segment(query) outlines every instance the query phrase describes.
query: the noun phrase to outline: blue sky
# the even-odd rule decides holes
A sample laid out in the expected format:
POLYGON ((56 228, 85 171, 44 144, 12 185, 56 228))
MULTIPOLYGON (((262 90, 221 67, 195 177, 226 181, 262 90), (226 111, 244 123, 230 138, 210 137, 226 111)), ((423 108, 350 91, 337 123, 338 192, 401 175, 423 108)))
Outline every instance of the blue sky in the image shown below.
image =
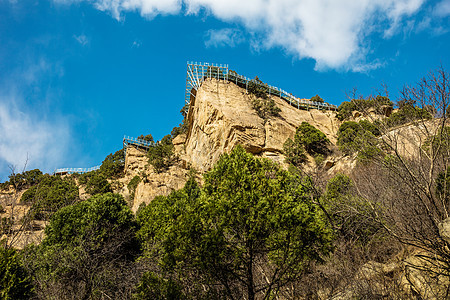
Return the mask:
POLYGON ((338 105, 347 98, 345 93, 356 87, 361 95, 373 94, 386 83, 393 101, 404 84, 414 84, 429 71, 441 66, 450 70, 450 1, 400 0, 199 0, 0 0, 0 181, 6 180, 12 165, 19 172, 27 161, 26 169, 38 168, 48 173, 59 167, 90 167, 100 164, 105 156, 121 148, 123 135, 137 136, 150 133, 159 140, 181 122, 180 110, 184 103, 186 61, 197 61, 229 64, 230 68, 247 77, 258 77, 265 82, 277 86, 304 99, 318 94, 328 102, 338 105))

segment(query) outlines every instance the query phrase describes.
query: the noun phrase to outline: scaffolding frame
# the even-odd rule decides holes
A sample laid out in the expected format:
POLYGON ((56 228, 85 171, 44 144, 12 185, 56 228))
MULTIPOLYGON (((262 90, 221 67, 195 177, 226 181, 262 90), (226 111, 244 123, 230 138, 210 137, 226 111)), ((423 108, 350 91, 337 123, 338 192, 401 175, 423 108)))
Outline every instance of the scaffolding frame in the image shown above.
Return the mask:
POLYGON ((227 64, 219 64, 196 62, 187 62, 187 63, 186 87, 185 96, 185 103, 188 104, 196 97, 197 92, 204 80, 211 78, 228 82, 231 82, 247 90, 248 92, 248 85, 250 82, 264 88, 270 96, 273 95, 279 97, 298 109, 308 109, 330 110, 337 111, 337 106, 332 104, 312 101, 298 98, 280 88, 263 83, 256 79, 250 79, 229 69, 227 64))

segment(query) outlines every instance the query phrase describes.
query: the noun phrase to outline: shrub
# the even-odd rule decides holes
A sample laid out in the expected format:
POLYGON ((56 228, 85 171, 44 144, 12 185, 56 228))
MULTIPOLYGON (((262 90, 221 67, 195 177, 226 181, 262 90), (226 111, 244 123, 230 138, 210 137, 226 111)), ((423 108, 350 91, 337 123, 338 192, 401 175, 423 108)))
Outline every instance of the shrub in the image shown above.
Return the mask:
POLYGON ((310 100, 310 101, 316 102, 319 102, 324 103, 324 100, 318 95, 313 96, 310 100))
POLYGON ((141 181, 141 178, 137 175, 130 180, 130 181, 127 186, 130 193, 130 201, 132 202, 134 200, 135 194, 136 189, 138 185, 141 181))
POLYGON ((76 201, 78 198, 78 188, 72 180, 62 178, 58 176, 52 176, 47 174, 42 176, 40 183, 30 188, 22 195, 21 202, 25 203, 29 203, 32 205, 31 209, 36 219, 47 219, 55 212, 62 207, 69 205, 76 201))
POLYGON ((445 170, 440 172, 437 177, 436 180, 436 193, 439 198, 443 199, 448 200, 450 193, 450 167, 449 167, 445 170))
POLYGON ((285 156, 288 163, 298 167, 299 166, 307 160, 306 152, 301 144, 297 143, 296 143, 289 138, 288 139, 284 144, 283 147, 285 156))
POLYGON ((5 249, 0 247, 0 299, 29 299, 33 293, 33 288, 30 277, 21 262, 21 260, 17 251, 13 249, 5 249))
POLYGON ((253 107, 256 111, 259 117, 265 120, 272 116, 278 116, 281 111, 276 105, 274 100, 272 98, 268 97, 268 93, 269 89, 268 85, 264 83, 256 77, 254 80, 248 82, 247 90, 249 94, 253 95, 254 97, 251 102, 253 107))
POLYGON ((154 140, 151 134, 147 134, 149 135, 141 135, 136 139, 146 141, 150 142, 154 142, 154 140))
POLYGON ((251 81, 248 82, 248 84, 247 89, 248 93, 253 94, 256 98, 267 99, 268 97, 268 86, 256 77, 256 78, 251 81))
POLYGON ((320 161, 324 159, 329 153, 328 145, 330 142, 324 133, 317 129, 313 126, 306 122, 302 122, 302 124, 297 128, 296 133, 294 137, 294 142, 290 139, 287 140, 284 145, 284 152, 286 157, 286 161, 291 164, 298 167, 301 164, 306 161, 306 157, 305 152, 307 152, 311 155, 315 156, 322 156, 317 158, 318 165, 320 161))
POLYGON ((172 143, 172 137, 169 135, 167 135, 164 137, 152 147, 149 150, 147 154, 148 158, 149 164, 153 166, 155 172, 159 173, 167 169, 171 166, 174 161, 174 154, 173 149, 174 147, 172 143))
POLYGON ((379 129, 373 124, 366 120, 361 120, 360 122, 348 121, 342 123, 338 131, 338 135, 337 144, 340 150, 346 154, 350 154, 355 153, 359 151, 359 158, 363 161, 369 159, 375 155, 380 153, 379 149, 375 146, 377 145, 377 141, 376 136, 380 135, 379 129))
POLYGON ((426 109, 420 108, 409 105, 405 105, 397 111, 391 114, 385 121, 386 125, 389 127, 393 127, 398 126, 414 121, 422 119, 431 119, 432 117, 431 113, 426 109))
POLYGON ((256 111, 259 117, 260 117, 265 120, 266 120, 271 116, 278 116, 281 111, 281 109, 277 107, 274 100, 270 98, 263 99, 261 98, 254 98, 252 101, 252 105, 253 107, 256 111))
POLYGON ((174 281, 171 278, 167 279, 162 278, 151 272, 145 272, 141 278, 139 283, 136 288, 136 293, 133 295, 133 299, 140 300, 168 299, 181 299, 185 298, 183 295, 181 287, 174 281))
POLYGON ((328 181, 324 197, 325 203, 335 226, 338 230, 339 234, 347 240, 354 241, 359 241, 362 245, 366 245, 383 227, 378 221, 376 215, 381 212, 379 208, 373 207, 364 199, 356 195, 352 180, 347 176, 342 174, 338 174, 328 181))
POLYGON ((106 178, 106 176, 101 172, 94 172, 89 178, 87 181, 86 186, 86 190, 90 195, 94 195, 107 193, 112 192, 112 189, 110 184, 106 178))
POLYGON ((330 142, 324 133, 319 130, 313 126, 306 122, 302 122, 302 124, 297 128, 295 138, 295 142, 303 145, 305 149, 310 155, 319 154, 327 155, 329 152, 328 145, 330 142))
POLYGON ((0 220, 0 234, 7 234, 11 233, 12 225, 13 227, 13 222, 12 218, 8 217, 2 217, 0 220))
POLYGON ((105 178, 114 178, 121 175, 123 173, 125 164, 124 150, 123 149, 116 151, 113 155, 112 153, 107 156, 100 167, 100 171, 107 177, 105 178))
POLYGON ((39 183, 42 177, 43 173, 38 169, 34 169, 32 170, 26 171, 22 173, 14 174, 9 175, 9 180, 4 183, 2 187, 5 188, 9 188, 9 185, 13 185, 15 189, 19 190, 30 187, 34 185, 39 183))
POLYGON ((122 196, 117 194, 109 193, 98 195, 61 209, 53 215, 45 230, 46 237, 33 253, 33 259, 30 263, 36 278, 35 284, 39 286, 39 299, 104 299, 131 299, 131 287, 136 284, 134 280, 135 273, 133 262, 139 253, 139 247, 136 237, 136 225, 133 214, 122 196))
POLYGON ((393 103, 389 98, 379 95, 375 97, 369 97, 366 99, 361 98, 359 99, 352 99, 350 102, 346 101, 342 102, 338 109, 337 118, 342 121, 352 116, 353 111, 365 112, 372 107, 377 113, 383 113, 382 108, 384 106, 388 106, 393 107, 393 103))

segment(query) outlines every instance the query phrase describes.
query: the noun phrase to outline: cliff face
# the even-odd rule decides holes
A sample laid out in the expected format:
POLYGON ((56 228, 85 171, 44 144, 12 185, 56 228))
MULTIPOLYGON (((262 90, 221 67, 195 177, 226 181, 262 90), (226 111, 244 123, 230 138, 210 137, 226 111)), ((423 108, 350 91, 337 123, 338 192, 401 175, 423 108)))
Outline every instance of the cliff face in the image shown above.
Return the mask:
POLYGON ((136 212, 141 203, 148 203, 157 196, 162 195, 167 195, 171 192, 182 188, 187 180, 188 169, 183 168, 180 164, 176 164, 170 167, 167 171, 160 173, 156 173, 151 166, 148 165, 148 160, 144 151, 133 147, 128 147, 126 155, 126 163, 125 176, 119 179, 115 187, 115 191, 123 195, 127 199, 128 199, 133 211, 136 212), (130 199, 131 192, 128 188, 128 184, 134 176, 139 176, 141 180, 137 186, 134 194, 134 199, 130 199))
POLYGON ((297 127, 305 121, 316 127, 326 134, 334 145, 336 141, 336 134, 340 124, 335 116, 335 112, 327 111, 321 111, 313 109, 309 111, 297 109, 278 97, 272 97, 276 104, 281 110, 279 116, 271 117, 266 120, 260 118, 252 107, 251 101, 253 96, 247 94, 245 90, 232 83, 210 79, 203 82, 197 93, 196 99, 191 104, 188 116, 188 132, 174 138, 175 153, 179 160, 165 172, 156 174, 148 164, 144 151, 130 146, 127 151, 125 177, 121 179, 115 190, 129 199, 130 193, 126 184, 136 175, 140 176, 143 180, 138 184, 132 204, 133 211, 136 211, 142 202, 148 203, 157 195, 167 195, 172 191, 183 187, 187 179, 188 168, 192 167, 201 173, 208 172, 223 153, 229 153, 236 145, 240 144, 249 152, 261 157, 266 157, 284 165, 283 145, 288 138, 293 138, 297 127))
POLYGON ((184 150, 180 153, 180 157, 196 169, 202 172, 209 170, 219 158, 221 154, 230 152, 237 144, 241 144, 246 150, 258 156, 267 157, 282 164, 284 160, 283 151, 283 145, 286 140, 293 137, 298 126, 304 121, 308 122, 326 134, 332 143, 336 143, 336 134, 340 123, 335 117, 335 112, 313 110, 307 111, 297 109, 278 97, 272 97, 276 104, 281 110, 280 115, 266 120, 260 118, 252 107, 250 95, 246 94, 245 90, 232 83, 212 79, 204 81, 197 93, 196 99, 191 105, 188 115, 189 130, 186 138, 184 150))

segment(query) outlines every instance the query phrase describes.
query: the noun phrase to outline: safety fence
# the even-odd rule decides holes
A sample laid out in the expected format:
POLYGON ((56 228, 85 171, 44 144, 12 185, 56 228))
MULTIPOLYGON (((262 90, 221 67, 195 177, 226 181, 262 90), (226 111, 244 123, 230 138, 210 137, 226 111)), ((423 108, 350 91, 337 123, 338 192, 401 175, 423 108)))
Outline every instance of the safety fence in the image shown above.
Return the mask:
POLYGON ((249 85, 256 85, 262 90, 266 92, 269 96, 272 95, 279 97, 298 109, 308 109, 337 110, 337 106, 328 103, 312 101, 298 98, 280 88, 266 84, 257 79, 250 79, 234 71, 229 69, 227 64, 216 64, 193 62, 188 62, 187 65, 186 88, 185 95, 185 102, 190 103, 192 99, 195 99, 197 91, 205 79, 210 78, 232 82, 248 91, 249 85))

